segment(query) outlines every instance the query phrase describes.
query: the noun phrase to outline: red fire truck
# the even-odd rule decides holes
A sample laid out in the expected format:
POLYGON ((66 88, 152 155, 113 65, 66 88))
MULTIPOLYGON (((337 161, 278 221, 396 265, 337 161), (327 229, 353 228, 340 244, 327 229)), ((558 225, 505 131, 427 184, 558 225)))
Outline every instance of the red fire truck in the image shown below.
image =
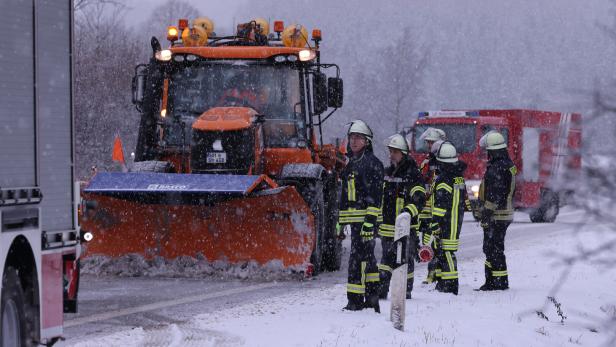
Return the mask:
POLYGON ((419 164, 426 156, 427 151, 419 136, 429 127, 438 128, 446 132, 448 138, 458 149, 460 159, 469 165, 464 175, 472 204, 476 204, 480 182, 486 167, 487 153, 479 147, 479 140, 487 131, 496 130, 502 133, 507 140, 509 154, 518 169, 514 202, 514 208, 529 211, 531 222, 553 222, 567 198, 572 192, 571 178, 581 174, 581 114, 530 110, 515 109, 511 110, 478 110, 421 112, 412 129, 412 156, 419 164))
POLYGON ((78 192, 74 185, 72 86, 72 0, 60 1, 1 1, 0 42, 0 168, 0 269, 1 273, 0 346, 20 346, 51 345, 59 339, 63 332, 63 313, 77 311, 79 241, 80 237, 76 211, 78 192))

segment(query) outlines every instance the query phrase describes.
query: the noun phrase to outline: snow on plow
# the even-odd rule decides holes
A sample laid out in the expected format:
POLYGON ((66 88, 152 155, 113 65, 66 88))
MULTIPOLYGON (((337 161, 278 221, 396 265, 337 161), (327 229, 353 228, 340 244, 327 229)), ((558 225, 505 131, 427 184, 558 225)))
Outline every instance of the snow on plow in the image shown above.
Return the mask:
POLYGON ((279 262, 285 267, 307 268, 314 245, 314 218, 308 206, 294 187, 279 187, 266 176, 190 174, 139 173, 97 173, 83 190, 83 198, 91 208, 82 213, 82 229, 92 232, 94 238, 86 245, 85 256, 102 255, 114 258, 136 253, 149 260, 160 255, 168 260, 183 256, 203 256, 209 261, 223 260, 232 263, 255 261, 262 265, 272 261, 279 262))

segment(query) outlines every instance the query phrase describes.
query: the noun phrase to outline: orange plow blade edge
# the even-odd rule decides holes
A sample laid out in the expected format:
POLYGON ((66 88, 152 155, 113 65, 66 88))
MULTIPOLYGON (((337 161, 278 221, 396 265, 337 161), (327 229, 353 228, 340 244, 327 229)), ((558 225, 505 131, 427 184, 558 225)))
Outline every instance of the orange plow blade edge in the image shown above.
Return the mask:
POLYGON ((263 176, 142 173, 99 173, 91 180, 82 193, 84 200, 93 207, 82 213, 81 228, 92 233, 94 238, 85 246, 84 256, 101 255, 116 257, 136 253, 150 259, 156 256, 172 259, 181 256, 192 256, 203 255, 208 261, 223 260, 233 263, 255 261, 262 265, 277 260, 283 267, 307 267, 315 243, 314 218, 310 209, 294 187, 276 187, 275 183, 263 176))

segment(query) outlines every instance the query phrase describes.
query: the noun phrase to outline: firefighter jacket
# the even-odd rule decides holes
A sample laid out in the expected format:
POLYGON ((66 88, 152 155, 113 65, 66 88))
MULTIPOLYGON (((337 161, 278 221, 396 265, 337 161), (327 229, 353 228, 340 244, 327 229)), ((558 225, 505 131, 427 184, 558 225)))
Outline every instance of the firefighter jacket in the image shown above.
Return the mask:
POLYGON ((342 187, 340 202, 339 224, 362 223, 366 223, 374 226, 381 211, 383 179, 384 173, 383 163, 374 155, 370 146, 368 146, 361 155, 351 157, 347 165, 341 173, 342 187))
POLYGON ((479 199, 482 203, 483 207, 480 213, 482 221, 488 221, 492 219, 496 221, 513 221, 513 197, 515 190, 515 176, 517 173, 517 168, 508 156, 506 149, 489 151, 489 159, 484 176, 480 186, 479 199))
POLYGON ((423 160, 419 169, 421 173, 424 182, 424 186, 426 194, 426 200, 423 208, 420 210, 419 219, 425 221, 419 221, 428 224, 431 217, 431 202, 429 198, 432 190, 432 183, 436 174, 436 161, 435 156, 431 153, 429 153, 424 160, 423 160))
POLYGON ((394 237, 395 225, 396 217, 403 212, 408 212, 411 216, 416 232, 417 230, 417 218, 425 203, 425 189, 423 179, 414 160, 409 157, 403 159, 397 167, 393 166, 389 166, 385 171, 383 187, 382 218, 382 222, 379 226, 379 235, 383 237, 394 237))
POLYGON ((443 163, 439 164, 439 173, 433 184, 434 190, 431 196, 432 208, 432 221, 436 223, 440 234, 441 243, 443 251, 457 251, 459 243, 458 237, 462 224, 464 215, 466 191, 466 184, 463 175, 466 166, 463 162, 451 163, 443 163))

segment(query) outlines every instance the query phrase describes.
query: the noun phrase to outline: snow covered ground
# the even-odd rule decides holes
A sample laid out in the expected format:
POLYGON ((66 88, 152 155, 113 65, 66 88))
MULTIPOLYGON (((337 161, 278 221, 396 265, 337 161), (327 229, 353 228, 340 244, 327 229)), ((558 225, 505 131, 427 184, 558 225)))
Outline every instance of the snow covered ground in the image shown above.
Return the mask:
MULTIPOLYGON (((544 237, 506 243, 511 289, 503 292, 477 292, 473 290, 483 284, 483 257, 479 254, 461 257, 459 268, 461 275, 459 296, 453 296, 432 291, 432 286, 426 286, 416 282, 413 299, 407 302, 406 327, 404 332, 396 331, 388 320, 390 301, 381 301, 381 315, 367 310, 359 312, 345 312, 340 309, 346 304, 345 287, 341 280, 338 284, 294 290, 284 295, 271 297, 210 313, 198 315, 187 321, 157 326, 136 327, 106 334, 102 333, 65 344, 73 346, 280 346, 551 346, 614 346, 616 325, 616 269, 597 263, 570 263, 567 257, 574 255, 583 247, 592 247, 616 237, 614 232, 603 225, 591 224, 581 227, 572 221, 543 226, 526 223, 512 224, 510 234, 522 228, 532 228, 538 233, 545 233, 544 237), (561 285, 557 292, 553 292, 555 283, 561 285), (562 276, 565 269, 571 269, 567 276, 562 276)), ((420 281, 426 274, 425 265, 420 265, 415 272, 420 281)))

